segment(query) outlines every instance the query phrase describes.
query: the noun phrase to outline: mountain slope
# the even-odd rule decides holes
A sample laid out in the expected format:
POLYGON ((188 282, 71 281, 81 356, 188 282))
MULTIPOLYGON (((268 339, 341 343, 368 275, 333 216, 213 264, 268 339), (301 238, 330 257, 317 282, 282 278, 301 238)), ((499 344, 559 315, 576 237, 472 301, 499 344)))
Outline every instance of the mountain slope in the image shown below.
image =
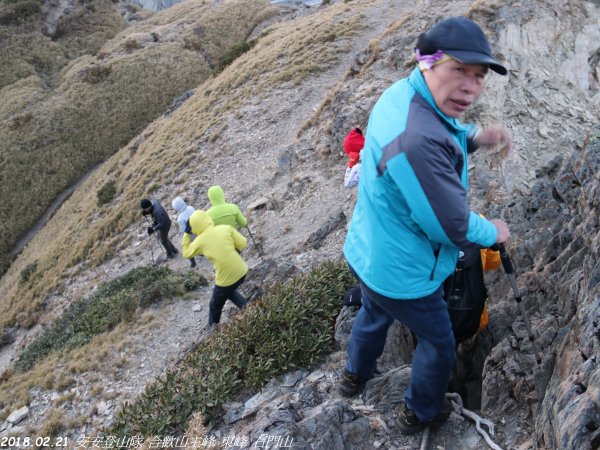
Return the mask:
MULTIPOLYGON (((0 108, 0 138, 4 146, 0 176, 0 215, 11 217, 0 240, 0 269, 9 263, 9 254, 19 237, 35 223, 56 196, 78 180, 97 164, 106 160, 167 108, 178 97, 210 76, 231 47, 245 41, 259 23, 277 13, 277 9, 269 6, 267 0, 250 3, 230 0, 224 2, 194 1, 177 5, 129 27, 99 48, 90 44, 89 53, 72 60, 57 73, 47 76, 19 74, 22 79, 3 88, 0 94, 5 100, 0 108)), ((56 45, 50 45, 49 60, 55 61, 56 45)), ((70 24, 74 40, 81 31, 74 25, 70 24)), ((14 31, 8 44, 18 47, 14 31)), ((79 27, 89 27, 81 17, 79 27)), ((18 48, 12 48, 13 53, 18 53, 18 48)))
MULTIPOLYGON (((597 7, 591 3, 572 5, 557 1, 531 4, 486 1, 429 2, 425 5, 382 0, 347 4, 340 2, 287 24, 277 25, 223 73, 203 84, 178 110, 154 122, 126 147, 95 171, 24 251, 0 284, 8 300, 1 305, 4 316, 20 317, 25 326, 38 315, 48 321, 74 299, 90 292, 90 286, 124 273, 128 268, 150 262, 146 237, 138 218, 138 198, 151 193, 168 205, 174 195, 184 195, 195 207, 206 207, 205 191, 211 184, 221 183, 229 198, 247 210, 254 236, 263 241, 265 252, 279 266, 292 265, 303 272, 322 260, 339 258, 344 236, 343 220, 336 221, 340 211, 350 218, 356 194, 340 188, 344 164, 338 155, 345 132, 354 125, 365 125, 369 110, 383 89, 410 71, 412 46, 419 33, 447 14, 470 14, 489 31, 493 44, 509 63, 509 78, 489 77, 488 90, 469 117, 478 122, 505 121, 515 133, 516 150, 509 159, 500 162, 495 154, 476 154, 471 174, 472 206, 490 217, 503 216, 516 225, 511 250, 522 273, 534 272, 537 251, 548 236, 549 220, 529 220, 524 205, 534 211, 538 185, 561 165, 555 156, 577 155, 599 112, 594 65, 585 66, 587 85, 582 82, 580 61, 593 61, 597 7), (108 180, 114 180, 118 193, 110 204, 96 209, 95 193, 108 180), (37 260, 37 268, 27 282, 19 282, 21 271, 37 260), (329 233, 315 245, 310 237, 330 222, 329 233), (559 76, 554 68, 565 67, 559 76)), ((189 314, 189 305, 180 302, 156 311, 150 330, 137 323, 132 327, 126 367, 117 381, 106 367, 85 368, 65 391, 86 400, 67 400, 65 409, 75 410, 101 403, 92 394, 93 379, 99 380, 119 398, 101 400, 111 408, 141 391, 143 385, 180 354, 181 347, 201 337, 202 314, 189 314)), ((533 428, 533 413, 526 402, 537 402, 519 391, 533 381, 528 371, 525 381, 502 378, 507 395, 493 390, 497 374, 490 366, 484 396, 492 415, 509 417, 503 433, 508 444, 516 446, 533 428), (518 425, 522 429, 506 437, 518 425)), ((512 373, 511 360, 531 357, 526 346, 519 347, 511 331, 511 316, 502 313, 513 300, 506 279, 496 276, 492 281, 496 330, 494 360, 504 373, 512 373)), ((17 330, 18 342, 3 350, 2 357, 5 362, 39 331, 38 325, 30 331, 17 330)), ((73 429, 74 435, 88 433, 105 423, 104 415, 90 414, 92 426, 73 429)), ((43 411, 50 409, 52 389, 35 388, 43 411)), ((72 356, 53 361, 60 373, 66 372, 72 356)), ((549 327, 545 347, 558 345, 557 335, 549 327)), ((118 355, 110 352, 102 356, 102 367, 115 363, 118 355)), ((101 339, 114 339, 114 347, 125 341, 123 330, 101 339)), ((253 269, 261 267, 257 253, 246 254, 253 269)), ((550 319, 534 317, 536 330, 548 325, 550 319)), ((181 271, 187 262, 178 259, 167 264, 181 271)), ((550 378, 554 363, 548 358, 543 375, 550 378)), ((207 301, 208 290, 198 292, 200 305, 207 301)), ((28 422, 37 427, 43 422, 37 414, 28 422)), ((539 316, 550 313, 528 304, 539 316)), ((550 265, 552 255, 539 260, 550 265)), ((522 330, 515 324, 515 337, 522 330)))

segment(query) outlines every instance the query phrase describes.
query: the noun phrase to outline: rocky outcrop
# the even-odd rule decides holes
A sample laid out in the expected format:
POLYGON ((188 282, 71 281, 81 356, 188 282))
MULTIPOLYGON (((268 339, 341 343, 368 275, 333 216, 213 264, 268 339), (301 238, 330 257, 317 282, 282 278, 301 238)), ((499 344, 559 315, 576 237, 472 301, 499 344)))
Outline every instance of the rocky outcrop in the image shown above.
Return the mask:
MULTIPOLYGON (((524 249, 509 248, 514 264, 518 269, 519 288, 534 332, 534 345, 529 339, 512 291, 507 289, 506 277, 499 275, 490 285, 496 303, 490 309, 491 322, 489 328, 467 344, 467 351, 459 351, 459 368, 468 360, 470 367, 464 372, 455 374, 454 385, 461 385, 473 404, 482 399, 476 409, 497 426, 497 441, 502 448, 595 449, 600 441, 600 368, 599 265, 597 256, 600 161, 600 134, 599 130, 590 135, 589 144, 551 174, 544 175, 532 189, 532 194, 515 200, 504 212, 511 212, 511 226, 516 234, 534 226, 547 231, 547 240, 525 239, 524 249), (469 379, 479 369, 479 387, 466 389, 469 379), (536 359, 535 348, 543 355, 539 364, 536 359)), ((218 437, 236 434, 256 443, 266 434, 295 442, 293 448, 314 449, 320 448, 337 449, 397 448, 419 445, 421 436, 403 436, 395 425, 396 408, 409 383, 412 340, 406 329, 397 322, 390 330, 385 351, 378 364, 379 374, 366 384, 363 394, 353 400, 340 397, 336 390, 338 375, 343 365, 350 329, 358 308, 344 307, 338 318, 335 335, 341 350, 331 355, 312 373, 298 371, 273 380, 260 393, 244 402, 226 404, 225 422, 211 431, 218 437)), ((455 446, 443 448, 481 449, 487 445, 469 421, 456 409, 446 425, 432 434, 430 444, 454 442, 455 446)))

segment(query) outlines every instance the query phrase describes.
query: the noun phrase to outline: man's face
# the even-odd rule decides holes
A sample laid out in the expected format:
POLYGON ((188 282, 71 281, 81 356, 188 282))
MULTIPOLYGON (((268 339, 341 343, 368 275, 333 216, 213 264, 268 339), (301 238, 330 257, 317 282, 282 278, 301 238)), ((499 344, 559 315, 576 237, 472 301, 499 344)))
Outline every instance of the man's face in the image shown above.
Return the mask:
POLYGON ((488 66, 477 64, 465 64, 452 59, 436 66, 424 72, 424 78, 438 108, 446 115, 453 118, 458 118, 467 110, 480 94, 483 88, 485 77, 488 71, 488 66))

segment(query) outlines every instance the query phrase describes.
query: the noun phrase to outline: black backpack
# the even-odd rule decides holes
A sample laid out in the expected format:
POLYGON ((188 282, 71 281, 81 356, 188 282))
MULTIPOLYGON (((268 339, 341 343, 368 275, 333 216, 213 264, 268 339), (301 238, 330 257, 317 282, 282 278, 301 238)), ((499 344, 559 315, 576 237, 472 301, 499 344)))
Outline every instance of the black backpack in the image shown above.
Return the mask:
MULTIPOLYGON (((443 283, 444 299, 447 303, 450 317, 456 342, 459 343, 470 338, 476 334, 479 328, 480 320, 487 297, 487 291, 484 283, 482 262, 480 249, 474 248, 465 250, 459 259, 454 273, 449 276, 443 283)), ((341 301, 343 306, 362 306, 360 285, 349 287, 341 301)))
POLYGON ((457 343, 467 340, 476 334, 479 328, 480 318, 484 309, 487 296, 487 292, 484 282, 482 262, 480 249, 470 248, 463 251, 458 260, 455 271, 443 282, 444 299, 447 303, 454 334, 457 343))
POLYGON ((341 301, 343 306, 358 306, 358 307, 362 306, 362 302, 361 298, 362 298, 361 292, 360 285, 358 285, 348 288, 341 301))

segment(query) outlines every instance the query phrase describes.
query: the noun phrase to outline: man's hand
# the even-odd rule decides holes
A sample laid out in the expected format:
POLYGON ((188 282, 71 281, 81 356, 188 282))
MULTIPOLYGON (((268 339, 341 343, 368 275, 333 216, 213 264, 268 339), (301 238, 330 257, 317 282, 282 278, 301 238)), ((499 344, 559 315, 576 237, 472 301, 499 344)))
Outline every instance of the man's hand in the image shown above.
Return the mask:
POLYGON ((490 221, 495 225, 497 232, 497 236, 496 243, 507 243, 510 239, 510 232, 506 223, 499 219, 495 219, 490 221))
POLYGON ((152 226, 148 226, 147 230, 148 234, 149 235, 153 234, 155 231, 153 227, 152 226))
POLYGON ((190 234, 192 233, 190 224, 188 219, 185 224, 185 227, 184 232, 188 234, 190 234))
POLYGON ((474 143, 479 146, 491 147, 496 146, 500 146, 500 155, 505 158, 512 149, 513 144, 512 135, 508 129, 500 125, 492 125, 479 130, 474 139, 474 143))

